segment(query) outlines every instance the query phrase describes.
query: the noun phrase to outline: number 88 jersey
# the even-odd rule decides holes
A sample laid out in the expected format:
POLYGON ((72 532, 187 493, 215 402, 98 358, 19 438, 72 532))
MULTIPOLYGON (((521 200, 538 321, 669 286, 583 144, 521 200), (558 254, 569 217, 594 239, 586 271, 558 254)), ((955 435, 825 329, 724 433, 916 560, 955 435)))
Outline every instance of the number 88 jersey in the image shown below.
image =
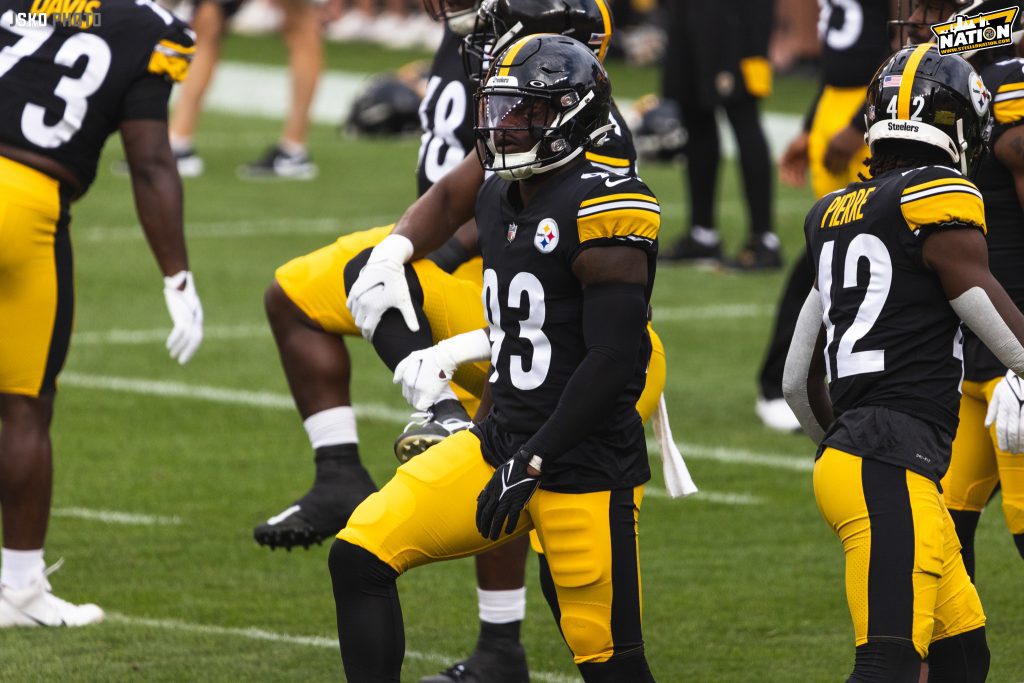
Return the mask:
POLYGON ((823 321, 826 332, 826 363, 830 393, 837 418, 848 411, 868 406, 885 408, 926 421, 952 436, 956 429, 962 374, 962 341, 959 318, 952 309, 936 274, 922 262, 922 244, 932 232, 945 228, 973 227, 985 231, 984 207, 980 191, 957 171, 939 166, 887 171, 869 182, 854 183, 819 200, 806 217, 805 234, 823 306, 823 321))
POLYGON ((99 155, 107 138, 126 119, 165 119, 169 82, 182 80, 187 72, 195 38, 187 26, 151 0, 16 0, 0 4, 0 142, 49 157, 70 170, 86 190, 94 178, 99 155), (52 16, 49 22, 38 21, 40 14, 52 16))

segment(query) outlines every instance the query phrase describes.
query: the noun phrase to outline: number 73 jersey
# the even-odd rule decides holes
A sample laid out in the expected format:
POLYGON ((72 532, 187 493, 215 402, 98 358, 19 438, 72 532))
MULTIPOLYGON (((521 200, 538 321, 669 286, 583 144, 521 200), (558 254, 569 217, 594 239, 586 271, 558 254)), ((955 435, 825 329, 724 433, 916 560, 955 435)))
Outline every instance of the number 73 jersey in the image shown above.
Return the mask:
POLYGON ((950 305, 938 278, 922 261, 922 244, 934 231, 955 228, 986 230, 982 196, 974 185, 953 169, 937 166, 889 171, 867 182, 854 183, 819 200, 805 218, 805 235, 823 306, 823 322, 826 332, 825 358, 830 391, 836 415, 865 406, 886 408, 924 420, 951 435, 956 431, 963 365, 960 321, 950 305))
POLYGON ((170 83, 184 79, 194 47, 192 31, 152 0, 0 0, 0 142, 49 157, 71 170, 85 190, 94 179, 99 155, 106 140, 125 119, 165 119, 170 83))

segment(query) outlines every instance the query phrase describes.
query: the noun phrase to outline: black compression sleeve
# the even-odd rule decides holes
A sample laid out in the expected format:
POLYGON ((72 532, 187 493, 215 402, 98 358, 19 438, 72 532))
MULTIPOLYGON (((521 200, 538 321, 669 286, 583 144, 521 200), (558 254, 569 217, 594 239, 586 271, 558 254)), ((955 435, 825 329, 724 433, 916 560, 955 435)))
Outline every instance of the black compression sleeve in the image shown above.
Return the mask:
POLYGON ((430 254, 426 257, 447 273, 452 273, 461 265, 472 257, 463 244, 456 238, 452 237, 441 247, 430 254))
POLYGON ((570 378, 553 413, 524 447, 545 459, 554 458, 580 443, 601 420, 633 375, 646 324, 647 303, 642 284, 604 283, 586 287, 583 294, 582 326, 587 353, 570 378))

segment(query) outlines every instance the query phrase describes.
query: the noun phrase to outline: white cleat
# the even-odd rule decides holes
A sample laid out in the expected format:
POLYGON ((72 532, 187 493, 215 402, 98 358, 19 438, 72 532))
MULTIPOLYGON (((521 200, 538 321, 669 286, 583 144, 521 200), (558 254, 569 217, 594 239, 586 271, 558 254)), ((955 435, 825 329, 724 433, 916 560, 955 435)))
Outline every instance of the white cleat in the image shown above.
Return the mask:
POLYGON ((799 422, 792 410, 783 398, 773 399, 758 398, 754 410, 765 426, 776 431, 791 433, 799 431, 801 427, 799 422))
POLYGON ((76 627, 99 623, 104 619, 104 611, 95 604, 76 605, 59 598, 53 594, 47 576, 61 566, 62 562, 58 562, 24 589, 14 590, 5 586, 0 586, 0 628, 21 627, 76 627))

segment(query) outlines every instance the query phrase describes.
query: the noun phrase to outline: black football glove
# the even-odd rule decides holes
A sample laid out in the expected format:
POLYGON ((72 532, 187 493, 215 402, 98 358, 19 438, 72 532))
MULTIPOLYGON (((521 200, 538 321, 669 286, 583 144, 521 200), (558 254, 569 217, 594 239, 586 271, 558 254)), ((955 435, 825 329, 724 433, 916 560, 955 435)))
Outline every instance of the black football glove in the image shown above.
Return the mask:
MULTIPOLYGON (((509 534, 513 532, 516 526, 521 512, 529 501, 539 484, 539 477, 530 476, 526 471, 531 462, 531 455, 523 448, 518 453, 498 468, 478 497, 476 521, 477 527, 482 536, 491 540, 497 540, 501 533, 502 525, 505 524, 505 533, 509 534)), ((534 468, 539 464, 539 457, 534 461, 534 468)))

